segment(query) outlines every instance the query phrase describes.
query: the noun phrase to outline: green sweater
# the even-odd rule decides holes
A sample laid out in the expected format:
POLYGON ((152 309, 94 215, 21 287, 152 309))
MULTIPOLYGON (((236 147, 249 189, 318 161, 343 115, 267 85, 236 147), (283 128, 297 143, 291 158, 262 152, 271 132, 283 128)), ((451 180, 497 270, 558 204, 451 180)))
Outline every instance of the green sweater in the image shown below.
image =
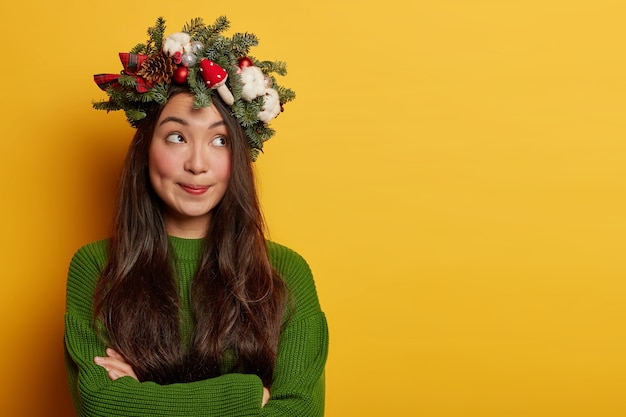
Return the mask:
MULTIPOLYGON (((295 303, 295 311, 281 333, 270 401, 262 408, 263 385, 259 377, 253 374, 231 373, 197 382, 160 385, 153 382, 140 382, 130 377, 122 377, 112 382, 104 369, 93 362, 94 356, 105 356, 106 346, 97 335, 92 324, 92 295, 101 270, 107 259, 107 241, 103 240, 85 246, 78 250, 71 262, 68 275, 65 326, 66 365, 70 388, 77 413, 81 417, 104 416, 218 416, 222 417, 237 416, 322 416, 324 412, 324 369, 328 351, 328 331, 325 316, 321 310, 310 270, 304 259, 290 249, 272 242, 268 243, 270 261, 287 283, 295 303)), ((202 240, 169 238, 177 257, 176 273, 180 282, 181 300, 188 300, 188 290, 196 269, 202 240)), ((183 316, 188 314, 188 305, 182 304, 183 316)))

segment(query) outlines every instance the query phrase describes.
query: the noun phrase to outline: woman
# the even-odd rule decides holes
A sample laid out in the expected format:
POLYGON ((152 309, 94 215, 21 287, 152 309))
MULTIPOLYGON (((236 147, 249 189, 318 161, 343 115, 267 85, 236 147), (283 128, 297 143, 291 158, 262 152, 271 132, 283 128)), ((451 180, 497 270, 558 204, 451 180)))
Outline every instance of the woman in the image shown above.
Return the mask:
MULTIPOLYGON (((327 324, 319 305, 312 276, 304 259, 287 248, 265 240, 263 222, 254 185, 252 162, 260 143, 254 134, 267 135, 265 117, 267 88, 289 95, 279 87, 264 80, 264 89, 250 100, 243 69, 231 72, 227 91, 209 90, 196 81, 205 79, 205 56, 216 56, 214 49, 196 46, 196 62, 176 63, 177 52, 188 53, 193 33, 207 44, 227 44, 213 39, 226 27, 220 19, 211 27, 195 20, 186 35, 173 36, 182 46, 167 50, 169 37, 159 43, 165 25, 161 19, 150 32, 157 52, 146 49, 145 57, 130 57, 122 77, 137 77, 134 84, 125 79, 107 82, 108 105, 124 110, 137 131, 129 149, 122 174, 113 237, 81 247, 72 260, 68 276, 65 341, 68 376, 76 410, 80 416, 320 416, 324 409, 324 370, 328 345, 327 324), (172 73, 186 67, 186 78, 177 83, 149 77, 146 70, 152 58, 161 60, 170 56, 174 65, 156 66, 172 73), (210 105, 198 106, 202 92, 210 94, 210 105), (158 91, 166 93, 154 101, 143 95, 158 91), (251 123, 250 113, 260 117, 251 123)), ((241 64, 244 48, 231 46, 219 56, 241 64)))

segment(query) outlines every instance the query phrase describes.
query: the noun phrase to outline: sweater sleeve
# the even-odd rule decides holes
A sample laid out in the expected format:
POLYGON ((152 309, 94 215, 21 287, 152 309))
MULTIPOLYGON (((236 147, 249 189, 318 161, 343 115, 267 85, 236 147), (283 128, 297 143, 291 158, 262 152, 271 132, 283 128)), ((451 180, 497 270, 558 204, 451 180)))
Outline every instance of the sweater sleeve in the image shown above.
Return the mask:
POLYGON ((82 417, 109 416, 113 417, 130 416, 179 417, 188 416, 254 416, 260 414, 263 391, 262 381, 255 375, 233 373, 197 382, 166 385, 160 385, 153 382, 139 382, 130 377, 122 377, 112 382, 104 369, 93 362, 94 356, 104 356, 106 346, 93 328, 91 317, 91 297, 106 255, 106 244, 100 243, 85 246, 77 252, 70 265, 67 287, 67 301, 65 319, 65 338, 66 366, 70 388, 77 414, 82 417))
POLYGON ((269 243, 270 259, 289 287, 294 304, 292 313, 289 317, 281 334, 270 400, 261 411, 261 416, 274 417, 282 416, 297 417, 315 417, 324 415, 325 391, 324 370, 328 352, 328 329, 325 316, 321 309, 311 271, 305 260, 292 250, 274 243, 269 243))

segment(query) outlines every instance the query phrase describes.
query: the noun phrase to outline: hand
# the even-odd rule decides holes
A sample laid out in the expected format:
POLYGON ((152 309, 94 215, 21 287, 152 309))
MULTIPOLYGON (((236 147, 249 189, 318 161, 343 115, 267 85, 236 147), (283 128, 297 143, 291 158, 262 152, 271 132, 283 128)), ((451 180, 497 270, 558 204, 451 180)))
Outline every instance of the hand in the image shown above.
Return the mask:
POLYGON ((263 392, 262 407, 264 407, 269 400, 270 398, 270 391, 265 387, 263 387, 263 392))
POLYGON ((121 355, 111 348, 106 348, 106 357, 95 357, 94 362, 98 365, 106 369, 111 380, 115 380, 124 376, 129 376, 137 380, 138 379, 132 367, 127 363, 121 355))

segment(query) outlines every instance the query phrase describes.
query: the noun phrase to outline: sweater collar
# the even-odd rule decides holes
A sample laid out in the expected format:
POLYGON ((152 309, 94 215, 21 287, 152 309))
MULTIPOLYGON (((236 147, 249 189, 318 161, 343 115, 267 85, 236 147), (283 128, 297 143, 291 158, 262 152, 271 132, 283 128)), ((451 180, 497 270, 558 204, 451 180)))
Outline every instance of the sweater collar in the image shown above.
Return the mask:
POLYGON ((176 258, 180 260, 198 260, 202 250, 204 240, 202 238, 196 239, 190 239, 171 236, 168 236, 170 244, 176 255, 176 258))

